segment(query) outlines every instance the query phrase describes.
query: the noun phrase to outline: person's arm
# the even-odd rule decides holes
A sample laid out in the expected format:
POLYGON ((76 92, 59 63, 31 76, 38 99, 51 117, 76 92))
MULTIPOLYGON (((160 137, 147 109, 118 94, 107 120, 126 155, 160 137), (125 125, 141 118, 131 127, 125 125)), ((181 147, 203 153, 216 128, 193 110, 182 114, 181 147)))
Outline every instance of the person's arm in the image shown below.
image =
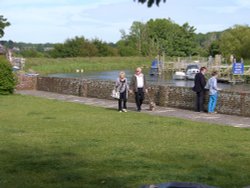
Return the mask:
POLYGON ((127 78, 126 81, 126 88, 129 92, 129 86, 127 78))
POLYGON ((204 89, 206 85, 206 80, 204 75, 202 75, 200 80, 202 88, 204 89))
POLYGON ((133 75, 131 80, 130 85, 129 87, 131 92, 132 92, 133 88, 134 90, 135 80, 135 76, 133 75))
POLYGON ((116 81, 115 85, 115 89, 117 89, 119 86, 120 84, 119 77, 116 81))
POLYGON ((213 89, 214 89, 218 91, 220 90, 217 86, 217 81, 216 77, 213 81, 213 87, 212 85, 213 89))
POLYGON ((145 91, 147 94, 148 90, 146 78, 145 74, 144 76, 143 74, 144 84, 145 91))

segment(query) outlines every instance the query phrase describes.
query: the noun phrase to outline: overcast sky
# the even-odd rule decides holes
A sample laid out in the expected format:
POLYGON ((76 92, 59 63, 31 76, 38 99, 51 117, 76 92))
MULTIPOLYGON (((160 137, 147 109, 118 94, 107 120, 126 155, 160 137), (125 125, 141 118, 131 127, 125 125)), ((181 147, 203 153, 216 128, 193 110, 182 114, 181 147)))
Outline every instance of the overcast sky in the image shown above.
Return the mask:
POLYGON ((107 42, 117 42, 121 37, 120 29, 124 29, 127 33, 134 20, 135 21, 147 22, 151 18, 169 18, 176 23, 181 25, 186 22, 195 27, 198 34, 200 32, 205 33, 213 31, 221 31, 237 24, 250 25, 250 0, 167 0, 166 3, 161 3, 159 7, 155 6, 151 8, 147 8, 146 4, 142 5, 132 0, 0 0, 0 14, 7 18, 11 25, 5 29, 5 35, 0 40, 12 40, 16 42, 49 43, 63 42, 67 39, 77 36, 83 36, 88 39, 92 39, 97 38, 107 42))

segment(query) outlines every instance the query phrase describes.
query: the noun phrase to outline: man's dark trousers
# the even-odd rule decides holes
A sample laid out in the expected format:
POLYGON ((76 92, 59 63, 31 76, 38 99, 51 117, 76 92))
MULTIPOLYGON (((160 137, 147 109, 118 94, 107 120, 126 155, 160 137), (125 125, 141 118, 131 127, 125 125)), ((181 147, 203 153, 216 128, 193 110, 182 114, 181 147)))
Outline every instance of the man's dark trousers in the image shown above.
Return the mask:
POLYGON ((196 92, 196 96, 197 94, 196 99, 196 111, 199 112, 204 112, 204 101, 205 91, 200 91, 202 92, 196 92))
POLYGON ((144 95, 143 88, 138 88, 138 90, 139 91, 135 92, 135 100, 138 112, 139 111, 141 110, 141 106, 143 102, 144 98, 144 95))

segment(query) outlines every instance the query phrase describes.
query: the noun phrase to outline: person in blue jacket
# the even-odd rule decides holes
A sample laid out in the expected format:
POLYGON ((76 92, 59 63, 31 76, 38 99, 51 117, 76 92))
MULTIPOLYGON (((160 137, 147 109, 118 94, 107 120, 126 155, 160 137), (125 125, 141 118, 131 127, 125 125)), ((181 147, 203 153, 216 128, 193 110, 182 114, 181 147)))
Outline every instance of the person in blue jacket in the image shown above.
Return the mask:
POLYGON ((206 88, 209 89, 209 98, 208 109, 208 113, 216 113, 215 110, 218 97, 218 91, 220 90, 217 86, 217 78, 218 74, 217 71, 214 71, 212 74, 212 76, 208 81, 206 88))

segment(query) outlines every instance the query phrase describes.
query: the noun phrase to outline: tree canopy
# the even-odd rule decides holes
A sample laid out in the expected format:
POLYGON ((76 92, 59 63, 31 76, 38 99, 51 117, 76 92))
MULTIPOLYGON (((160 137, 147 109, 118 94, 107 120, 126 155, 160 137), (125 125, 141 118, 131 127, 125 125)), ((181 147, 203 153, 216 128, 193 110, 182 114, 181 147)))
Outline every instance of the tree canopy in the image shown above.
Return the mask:
POLYGON ((187 56, 196 54, 197 48, 197 44, 195 40, 195 28, 186 23, 181 26, 175 23, 170 19, 154 19, 156 20, 151 19, 146 23, 139 22, 137 21, 133 23, 130 29, 130 33, 126 35, 123 31, 122 39, 117 43, 119 51, 123 53, 127 52, 131 53, 128 55, 133 55, 154 56, 158 54, 163 52, 170 56, 187 56))
POLYGON ((238 59, 243 58, 250 58, 250 52, 249 54, 250 44, 250 28, 249 26, 239 25, 235 25, 235 26, 225 31, 221 36, 219 44, 220 48, 221 51, 224 56, 229 57, 231 54, 237 57, 238 59))
POLYGON ((62 44, 56 44, 55 43, 53 51, 52 49, 49 54, 53 57, 57 58, 58 57, 84 57, 103 56, 113 56, 117 55, 117 51, 115 48, 108 44, 98 39, 91 40, 91 41, 86 39, 82 36, 83 37, 76 37, 72 39, 68 39, 62 44))
POLYGON ((0 15, 0 38, 4 36, 4 28, 10 25, 10 24, 7 20, 7 19, 2 16, 4 15, 0 15))
POLYGON ((14 90, 16 84, 16 80, 13 73, 11 64, 7 61, 4 57, 0 56, 0 95, 4 95, 11 94, 15 91, 14 90))

